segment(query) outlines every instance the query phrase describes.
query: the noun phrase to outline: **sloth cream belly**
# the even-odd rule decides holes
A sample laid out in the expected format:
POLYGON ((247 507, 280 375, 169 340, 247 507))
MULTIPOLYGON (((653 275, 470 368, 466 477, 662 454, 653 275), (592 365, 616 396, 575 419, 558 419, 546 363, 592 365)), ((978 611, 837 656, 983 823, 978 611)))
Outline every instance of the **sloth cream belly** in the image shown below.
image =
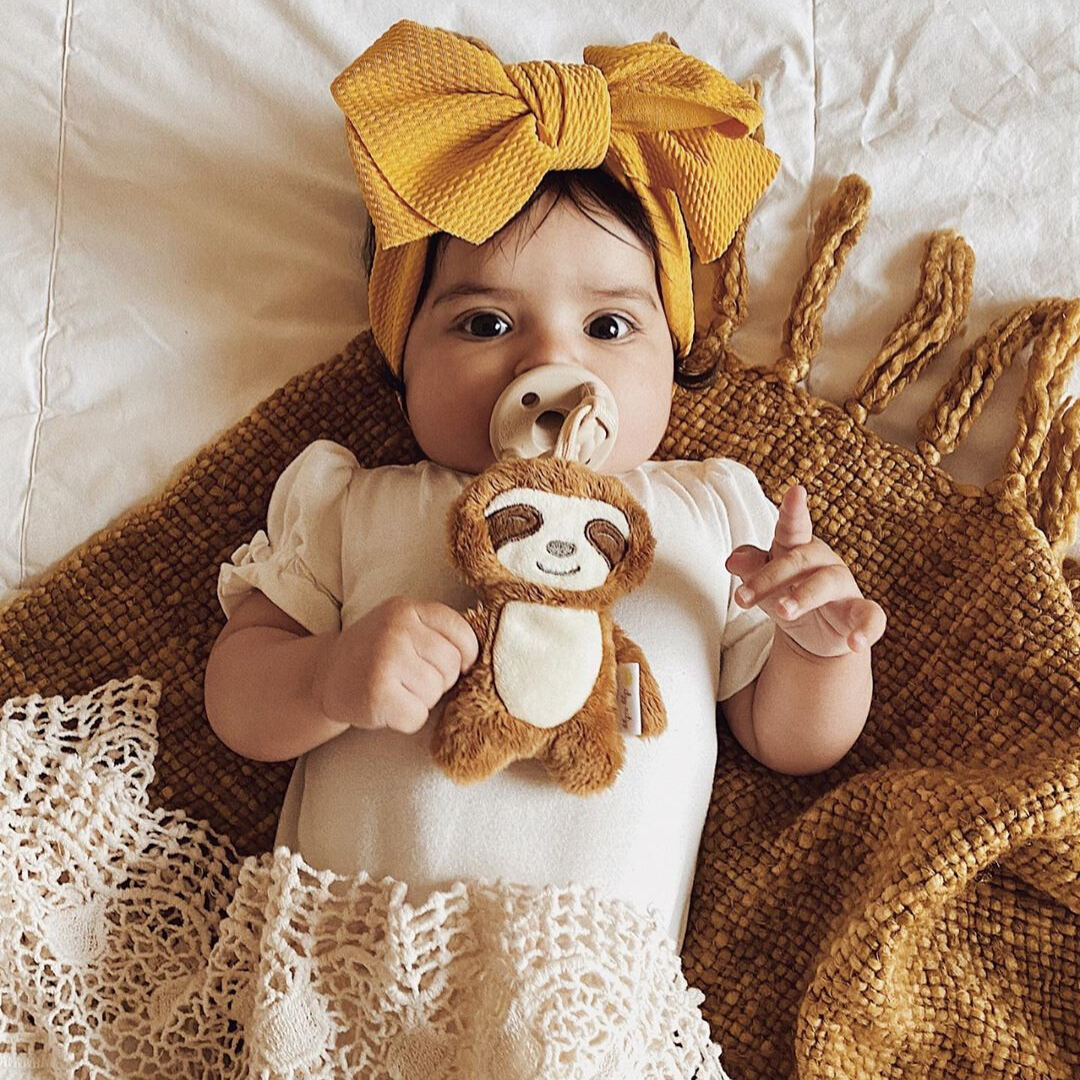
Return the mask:
POLYGON ((509 712, 515 717, 539 728, 552 728, 570 719, 581 710, 595 685, 602 661, 603 642, 600 618, 596 611, 554 607, 519 601, 507 602, 501 613, 493 647, 492 662, 496 691, 509 712))

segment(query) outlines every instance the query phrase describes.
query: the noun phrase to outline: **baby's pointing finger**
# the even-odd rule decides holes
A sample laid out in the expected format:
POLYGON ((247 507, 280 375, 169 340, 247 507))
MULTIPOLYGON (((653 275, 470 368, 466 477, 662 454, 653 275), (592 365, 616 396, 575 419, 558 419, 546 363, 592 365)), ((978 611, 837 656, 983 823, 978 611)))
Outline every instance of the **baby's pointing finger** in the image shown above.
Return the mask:
POLYGON ((785 494, 779 507, 779 518, 775 528, 771 551, 772 556, 780 555, 794 547, 810 543, 813 538, 812 521, 809 513, 806 489, 801 485, 793 485, 785 494))

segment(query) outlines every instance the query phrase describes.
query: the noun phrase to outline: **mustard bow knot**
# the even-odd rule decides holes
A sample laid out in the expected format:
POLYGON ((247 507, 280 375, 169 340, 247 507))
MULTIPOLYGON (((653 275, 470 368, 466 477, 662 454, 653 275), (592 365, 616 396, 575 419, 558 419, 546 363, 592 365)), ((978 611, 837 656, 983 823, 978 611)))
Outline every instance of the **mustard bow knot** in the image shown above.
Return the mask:
MULTIPOLYGON (((441 231, 477 245, 491 237, 521 209, 548 171, 602 166, 640 198, 661 244, 660 274, 662 298, 680 355, 689 350, 694 329, 689 245, 704 263, 723 255, 738 227, 778 171, 779 157, 750 137, 764 116, 754 97, 712 67, 671 44, 659 42, 585 47, 583 65, 539 60, 504 65, 493 53, 456 34, 404 19, 395 23, 331 83, 331 92, 342 110, 353 165, 383 254, 441 231)), ((388 285, 391 294, 374 299, 375 275, 369 285, 373 331, 392 368, 399 370, 402 327, 377 326, 375 321, 412 317, 401 309, 417 279, 416 257, 402 255, 381 262, 409 280, 388 285)))
POLYGON ((505 66, 506 75, 516 86, 524 103, 536 121, 536 138, 551 148, 555 155, 546 170, 592 168, 601 164, 607 151, 611 122, 611 110, 607 84, 599 70, 589 65, 569 64, 547 61, 530 61, 505 66))

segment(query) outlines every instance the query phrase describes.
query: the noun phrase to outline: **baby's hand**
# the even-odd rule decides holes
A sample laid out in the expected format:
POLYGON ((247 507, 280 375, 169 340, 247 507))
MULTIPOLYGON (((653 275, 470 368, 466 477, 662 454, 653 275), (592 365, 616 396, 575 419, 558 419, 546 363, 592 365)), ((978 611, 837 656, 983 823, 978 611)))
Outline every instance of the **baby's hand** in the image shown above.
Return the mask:
POLYGON ((847 565, 821 540, 813 536, 805 489, 799 484, 785 492, 770 551, 746 544, 733 550, 726 563, 727 569, 744 582, 735 593, 736 603, 745 608, 757 603, 781 630, 808 652, 821 656, 836 656, 869 648, 885 633, 886 615, 878 603, 864 598, 847 565))
POLYGON ((313 681, 313 694, 329 718, 364 729, 392 729, 412 734, 425 725, 431 709, 475 661, 478 655, 477 637, 463 615, 440 602, 423 602, 396 595, 381 604, 333 638, 317 663, 313 681))

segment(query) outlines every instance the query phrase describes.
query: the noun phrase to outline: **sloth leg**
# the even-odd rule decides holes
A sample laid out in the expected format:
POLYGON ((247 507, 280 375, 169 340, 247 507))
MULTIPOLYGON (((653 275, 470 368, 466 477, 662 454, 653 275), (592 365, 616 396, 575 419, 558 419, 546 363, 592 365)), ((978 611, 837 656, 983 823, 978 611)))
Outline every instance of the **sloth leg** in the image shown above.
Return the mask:
POLYGON ((495 691, 490 679, 484 680, 467 676, 459 682, 456 694, 447 703, 434 731, 431 745, 435 761, 449 777, 461 783, 469 783, 484 779, 514 760, 534 756, 543 743, 546 733, 522 722, 508 713, 495 691))
POLYGON ((593 695, 577 715, 559 726, 552 738, 544 758, 549 773, 566 790, 574 794, 585 795, 611 786, 624 760, 624 748, 621 734, 613 726, 610 710, 602 708, 597 695, 593 695))

